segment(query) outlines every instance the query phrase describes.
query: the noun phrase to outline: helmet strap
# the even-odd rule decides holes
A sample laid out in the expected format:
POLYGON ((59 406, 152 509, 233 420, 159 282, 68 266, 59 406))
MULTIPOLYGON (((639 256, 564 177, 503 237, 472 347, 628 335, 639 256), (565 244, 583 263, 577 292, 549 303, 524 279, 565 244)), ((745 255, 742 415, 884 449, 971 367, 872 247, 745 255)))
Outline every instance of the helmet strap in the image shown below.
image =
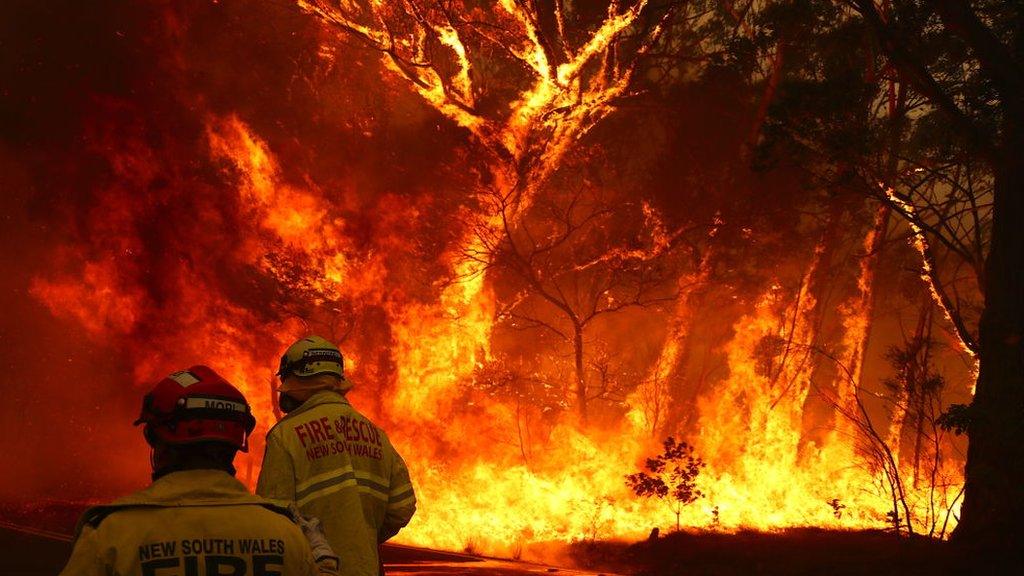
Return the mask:
POLYGON ((281 393, 279 397, 279 407, 283 413, 287 414, 300 407, 304 402, 287 393, 281 393))
POLYGON ((152 472, 151 477, 154 481, 171 472, 175 471, 171 462, 173 459, 168 457, 167 451, 169 449, 165 446, 160 447, 152 446, 150 452, 150 460, 152 472))

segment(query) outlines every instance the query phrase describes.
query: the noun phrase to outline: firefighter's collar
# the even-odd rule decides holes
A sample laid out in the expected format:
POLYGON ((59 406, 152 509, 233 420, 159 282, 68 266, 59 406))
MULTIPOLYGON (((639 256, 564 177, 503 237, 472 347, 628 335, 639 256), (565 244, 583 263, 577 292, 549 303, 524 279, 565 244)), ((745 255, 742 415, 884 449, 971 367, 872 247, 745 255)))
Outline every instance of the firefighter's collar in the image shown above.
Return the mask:
POLYGON ((171 472, 153 482, 149 487, 115 501, 112 505, 189 506, 242 504, 254 504, 265 505, 267 501, 248 492, 243 484, 229 474, 220 470, 203 469, 171 472))
POLYGON ((206 469, 181 471, 169 473, 153 482, 149 487, 119 499, 108 505, 92 507, 84 512, 75 530, 76 538, 86 524, 95 528, 108 516, 120 510, 134 508, 169 508, 173 507, 210 506, 258 505, 288 517, 286 503, 262 498, 249 493, 243 484, 224 471, 206 469))
POLYGON ((315 393, 299 406, 287 414, 286 418, 290 418, 321 405, 330 404, 338 404, 351 405, 346 397, 340 392, 336 390, 328 389, 330 390, 322 390, 315 393))

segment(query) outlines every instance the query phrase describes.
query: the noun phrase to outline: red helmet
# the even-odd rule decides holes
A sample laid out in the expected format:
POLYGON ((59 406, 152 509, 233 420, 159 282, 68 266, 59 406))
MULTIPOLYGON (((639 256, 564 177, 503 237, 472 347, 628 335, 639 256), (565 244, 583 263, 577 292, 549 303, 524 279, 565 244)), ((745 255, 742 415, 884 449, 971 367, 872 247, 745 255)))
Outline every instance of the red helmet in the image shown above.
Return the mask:
POLYGON ((145 424, 144 434, 149 444, 185 444, 207 441, 214 441, 227 443, 244 452, 248 450, 247 440, 255 425, 255 419, 245 398, 240 391, 207 366, 197 365, 186 370, 174 373, 163 379, 144 397, 141 414, 134 424, 145 424))

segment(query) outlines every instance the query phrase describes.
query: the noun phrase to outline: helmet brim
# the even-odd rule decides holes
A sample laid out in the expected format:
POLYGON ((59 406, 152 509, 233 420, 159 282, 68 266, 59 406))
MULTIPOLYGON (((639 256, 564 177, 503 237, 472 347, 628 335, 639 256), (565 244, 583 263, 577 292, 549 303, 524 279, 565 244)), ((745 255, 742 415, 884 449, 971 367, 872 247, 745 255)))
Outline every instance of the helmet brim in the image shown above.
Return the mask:
POLYGON ((280 393, 287 393, 296 391, 339 390, 345 391, 352 388, 352 382, 346 377, 342 376, 334 383, 328 384, 315 377, 320 375, 329 374, 337 377, 338 375, 332 372, 324 372, 310 376, 300 376, 286 377, 281 379, 281 385, 276 389, 280 393))

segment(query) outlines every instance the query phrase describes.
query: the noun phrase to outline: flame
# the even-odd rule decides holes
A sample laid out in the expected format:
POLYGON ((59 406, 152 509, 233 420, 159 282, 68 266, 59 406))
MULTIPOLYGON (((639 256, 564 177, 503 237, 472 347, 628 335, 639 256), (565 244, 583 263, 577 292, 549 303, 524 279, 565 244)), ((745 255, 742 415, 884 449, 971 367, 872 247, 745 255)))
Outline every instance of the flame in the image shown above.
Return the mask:
MULTIPOLYGON (((888 201, 907 216, 906 220, 910 226, 913 233, 911 243, 921 257, 921 279, 928 288, 933 300, 942 312, 949 325, 955 324, 950 308, 950 304, 936 284, 934 259, 931 253, 929 242, 925 233, 918 221, 917 209, 914 205, 899 196, 894 189, 879 183, 888 201)), ((976 379, 980 366, 976 353, 971 346, 960 333, 956 332, 956 339, 961 351, 973 360, 973 372, 976 379)))
MULTIPOLYGON (((257 137, 234 115, 221 119, 210 119, 207 124, 207 136, 212 157, 227 161, 240 175, 239 199, 249 207, 264 228, 285 245, 309 255, 319 265, 320 273, 311 276, 315 279, 313 287, 319 295, 319 301, 336 300, 342 295, 341 286, 359 284, 346 282, 352 268, 345 253, 347 247, 341 243, 345 236, 339 222, 329 219, 321 201, 322 196, 314 191, 301 190, 282 182, 277 163, 264 142, 257 137)), ((249 258, 256 261, 263 253, 263 246, 254 244, 246 247, 249 258)), ((265 262, 264 267, 280 277, 284 272, 265 262)))
MULTIPOLYGON (((386 413, 404 415, 392 434, 397 445, 416 447, 404 451, 421 490, 421 510, 399 541, 456 550, 468 547, 514 556, 528 542, 582 538, 597 524, 609 535, 640 537, 666 516, 662 505, 633 499, 622 483, 622 462, 635 462, 652 451, 650 409, 644 410, 642 395, 664 408, 668 401, 663 384, 678 361, 689 310, 687 298, 677 303, 677 325, 671 332, 645 384, 631 398, 632 407, 621 428, 608 435, 583 433, 570 423, 559 424, 551 433, 551 450, 525 464, 515 462, 482 431, 510 430, 519 417, 508 405, 485 401, 477 414, 461 414, 453 403, 478 366, 490 358, 490 339, 496 303, 483 273, 454 254, 448 256, 454 277, 463 279, 445 286, 436 303, 406 304, 390 309, 395 343, 396 391, 387 401, 386 413), (434 438, 426 447, 422 438, 434 438)), ((756 304, 754 313, 737 321, 733 339, 727 346, 729 379, 698 399, 698 434, 693 440, 698 452, 710 456, 702 485, 709 498, 683 511, 683 522, 695 526, 709 526, 715 507, 719 529, 772 529, 784 526, 875 527, 881 523, 892 506, 891 499, 865 464, 860 464, 850 426, 837 416, 835 430, 817 445, 801 436, 804 405, 812 391, 810 352, 803 346, 813 340, 811 315, 817 304, 810 292, 811 279, 822 253, 819 247, 801 283, 791 328, 777 316, 773 289, 756 304), (768 335, 792 343, 791 358, 773 377, 765 376, 755 365, 758 344, 768 335), (846 507, 841 519, 828 504, 836 498, 846 507)), ((286 239, 294 197, 302 193, 285 187, 279 197, 249 189, 259 184, 280 188, 276 168, 264 144, 235 119, 228 119, 227 130, 243 175, 241 191, 268 207, 268 228, 286 239)), ((864 259, 858 281, 858 295, 842 309, 847 359, 859 353, 869 323, 872 261, 864 259)), ((655 253, 666 248, 670 236, 653 210, 643 207, 653 245, 639 250, 655 253)), ((306 233, 323 228, 323 212, 305 212, 306 233)), ((709 255, 697 275, 680 283, 698 283, 709 274, 709 255)), ((310 242, 305 248, 313 254, 328 247, 327 242, 310 242)), ((958 470, 943 469, 955 488, 958 470)), ((876 229, 865 238, 866 252, 874 244, 876 229)), ((213 152, 224 139, 211 132, 213 152)), ((469 235, 460 243, 467 246, 478 240, 469 235)), ((849 391, 840 393, 842 402, 850 403, 849 391)), ((350 281, 343 289, 361 293, 350 281)), ((343 228, 330 231, 342 238, 343 228)), ((922 508, 925 496, 915 495, 922 508)))
POLYGON ((459 277, 471 275, 470 279, 449 285, 441 294, 439 305, 414 306, 395 311, 397 346, 394 351, 398 368, 398 381, 404 385, 397 392, 392 408, 400 413, 411 415, 412 422, 434 419, 435 415, 450 413, 452 399, 458 395, 457 385, 468 378, 489 354, 489 339, 495 310, 493 297, 487 289, 482 274, 472 275, 469 264, 461 263, 456 270, 459 277))
MULTIPOLYGON (((493 19, 472 31, 509 50, 516 61, 532 74, 529 84, 516 87, 516 95, 507 105, 508 114, 487 114, 476 108, 476 87, 471 68, 470 52, 461 30, 452 24, 447 13, 417 7, 410 12, 386 2, 374 3, 368 15, 350 5, 311 0, 298 0, 298 5, 344 35, 355 36, 381 52, 382 61, 395 78, 402 79, 435 110, 470 131, 493 158, 490 167, 497 186, 491 192, 503 198, 518 192, 519 213, 529 207, 533 194, 558 165, 568 150, 614 110, 614 100, 626 94, 633 72, 633 60, 608 69, 607 63, 610 47, 637 19, 647 6, 647 0, 642 0, 619 14, 613 1, 606 18, 581 46, 572 51, 564 37, 557 41, 565 51, 563 64, 552 65, 536 23, 537 15, 511 0, 501 0, 500 10, 475 12, 483 18, 493 19), (427 59, 429 40, 434 39, 454 56, 455 72, 448 75, 440 71, 445 67, 427 59), (510 29, 511 39, 490 37, 488 29, 510 29), (599 57, 606 57, 600 73, 583 73, 599 57), (393 35, 395 29, 412 29, 408 35, 393 35)), ((635 56, 644 54, 663 31, 659 24, 641 42, 635 56)))
MULTIPOLYGON (((525 423, 512 405, 476 395, 471 407, 456 405, 479 365, 489 360, 496 297, 482 271, 453 253, 446 256, 452 276, 462 280, 443 286, 436 301, 404 301, 372 293, 383 277, 383 266, 374 255, 358 257, 349 244, 345 223, 329 214, 316 190, 288 185, 269 146, 237 117, 210 117, 206 133, 211 157, 223 162, 241 205, 251 212, 259 232, 239 254, 272 275, 263 255, 269 247, 284 245, 309 257, 308 277, 325 298, 370 299, 385 306, 391 328, 396 369, 393 393, 384 397, 381 413, 395 416, 388 431, 409 462, 420 496, 420 510, 398 541, 447 549, 472 549, 517 557, 533 542, 565 541, 596 536, 641 537, 654 525, 667 525, 671 517, 663 503, 638 499, 629 493, 622 478, 629 465, 656 452, 658 420, 664 421, 665 384, 678 364, 691 308, 685 297, 677 304, 674 323, 643 386, 630 397, 628 416, 617 426, 601 431, 580 431, 570 417, 555 425, 525 463, 507 441, 525 423), (645 402, 661 403, 653 413, 645 402)), ((776 529, 785 526, 878 527, 893 505, 875 470, 860 462, 854 440, 841 426, 817 443, 802 436, 803 407, 812 391, 810 351, 815 302, 809 287, 821 254, 817 250, 795 296, 796 308, 780 316, 778 286, 768 290, 748 314, 736 321, 726 352, 729 378, 697 399, 697 432, 691 442, 709 463, 699 482, 707 498, 683 509, 682 523, 695 527, 776 529), (757 364, 758 348, 767 336, 789 344, 789 358, 768 375, 757 364), (828 503, 837 498, 846 506, 840 518, 828 503)), ((253 402, 263 430, 273 420, 267 384, 275 355, 306 328, 296 318, 254 330, 261 320, 248 311, 180 277, 171 290, 177 323, 203 332, 203 338, 191 341, 175 331, 154 340, 174 353, 149 362, 141 354, 135 369, 140 380, 168 370, 182 358, 217 358, 219 367, 253 402)), ((117 272, 101 262, 87 262, 79 277, 37 281, 33 292, 57 313, 72 317, 97 334, 131 334, 140 321, 144 295, 117 282, 117 272)), ((940 469, 939 499, 949 505, 962 481, 952 460, 940 469)), ((864 306, 847 306, 845 328, 859 342, 868 323, 864 306)), ((645 212, 654 240, 650 250, 663 249, 667 232, 650 209, 645 212)), ((929 502, 925 487, 909 496, 916 514, 925 519, 929 502)), ((258 448, 243 461, 243 477, 251 483, 258 468, 258 448)), ((680 284, 701 283, 709 276, 709 256, 696 274, 680 284)), ((860 291, 870 291, 870 268, 861 271, 860 291)), ((475 237, 467 235, 459 244, 472 246, 475 237)))
MULTIPOLYGON (((689 322, 693 314, 693 295, 683 292, 677 300, 668 335, 655 363, 639 386, 628 398, 630 409, 626 416, 634 430, 643 430, 653 437, 660 429, 667 416, 668 407, 671 401, 667 385, 680 361, 684 343, 688 337, 689 322)), ((711 253, 707 252, 703 257, 697 272, 680 278, 679 283, 681 290, 687 286, 703 286, 709 279, 711 272, 711 253)), ((653 216, 645 205, 645 215, 656 224, 655 231, 661 230, 661 234, 654 233, 656 247, 667 241, 660 220, 652 220, 653 216)))
MULTIPOLYGON (((441 115, 472 133, 492 174, 461 214, 429 212, 428 200, 414 195, 379 200, 387 225, 433 218, 451 220, 451 244, 440 254, 435 276, 449 280, 419 287, 394 262, 412 241, 399 229, 361 246, 346 211, 348 189, 325 191, 308 179, 292 176, 267 141, 237 115, 206 113, 202 144, 226 191, 213 201, 196 194, 197 209, 213 221, 222 205, 235 206, 239 217, 222 225, 241 227, 223 265, 300 294, 315 306, 352 306, 341 315, 377 318, 358 325, 366 330, 341 343, 357 382, 354 403, 383 424, 411 467, 421 507, 399 542, 518 556, 533 543, 600 537, 639 537, 673 520, 665 503, 637 498, 627 490, 623 477, 658 449, 659 434, 683 432, 708 464, 698 482, 708 497, 682 510, 683 525, 724 530, 810 526, 853 528, 883 526, 893 505, 879 469, 863 459, 855 429, 837 415, 826 434, 804 434, 805 407, 818 391, 813 380, 816 302, 810 287, 823 253, 815 251, 793 295, 774 285, 758 296, 734 323, 721 351, 729 375, 696 398, 695 429, 673 430, 668 420, 669 385, 679 374, 697 305, 684 290, 707 282, 712 272, 711 254, 678 282, 683 291, 662 338, 641 334, 659 348, 638 389, 626 398, 624 417, 602 429, 581 430, 570 415, 523 413, 515 403, 482 394, 472 386, 482 364, 495 361, 494 321, 500 302, 487 262, 466 260, 465 253, 486 254, 478 229, 496 232, 529 217, 530 202, 573 146, 614 109, 614 100, 627 94, 633 67, 608 63, 608 49, 637 22, 646 1, 620 12, 616 1, 598 28, 575 49, 563 40, 547 50, 534 21, 520 3, 505 0, 488 17, 500 18, 518 40, 509 47, 529 77, 504 105, 480 110, 472 49, 460 27, 427 13, 411 25, 395 3, 373 1, 365 12, 354 2, 329 3, 310 0, 299 4, 334 28, 379 49, 387 70, 441 115), (511 224, 496 216, 491 200, 519 193, 511 224), (762 359, 765 341, 783 343, 783 352, 766 373, 762 359), (453 60, 448 68, 423 61, 436 41, 453 60), (613 68, 591 74, 594 65, 613 68), (842 500, 844 513, 829 503, 842 500)), ((276 357, 294 339, 313 330, 309 316, 269 310, 265 300, 231 294, 249 287, 223 286, 219 271, 192 264, 213 248, 200 242, 206 229, 187 230, 160 245, 171 273, 160 276, 160 300, 144 288, 151 272, 136 266, 130 255, 146 248, 139 239, 149 206, 132 192, 153 189, 155 153, 135 150, 111 163, 123 186, 101 191, 98 209, 88 217, 106 251, 66 254, 70 270, 35 279, 31 293, 54 311, 126 350, 139 383, 203 358, 244 390, 260 420, 256 440, 274 419, 271 393, 276 357)), ((874 268, 865 258, 854 297, 839 310, 843 331, 841 361, 853 367, 848 379, 836 381, 841 408, 856 403, 864 344, 870 326, 874 268)), ((653 207, 642 208, 649 243, 611 251, 575 268, 580 271, 614 258, 648 260, 669 251, 677 238, 653 207)), ((942 461, 935 498, 953 508, 962 478, 955 460, 942 461)), ((934 520, 931 495, 924 486, 907 494, 915 521, 934 520)), ((259 466, 259 445, 242 460, 242 478, 252 483, 259 466)), ((659 31, 640 41, 642 51, 659 31)), ((162 202, 181 201, 170 191, 162 202)))
POLYGON ((32 281, 31 294, 44 303, 54 312, 72 317, 89 332, 95 335, 106 334, 128 334, 137 322, 137 311, 141 306, 144 296, 140 291, 116 286, 116 264, 112 262, 87 262, 79 275, 55 279, 36 278, 32 281), (68 306, 71 301, 77 305, 68 306))

